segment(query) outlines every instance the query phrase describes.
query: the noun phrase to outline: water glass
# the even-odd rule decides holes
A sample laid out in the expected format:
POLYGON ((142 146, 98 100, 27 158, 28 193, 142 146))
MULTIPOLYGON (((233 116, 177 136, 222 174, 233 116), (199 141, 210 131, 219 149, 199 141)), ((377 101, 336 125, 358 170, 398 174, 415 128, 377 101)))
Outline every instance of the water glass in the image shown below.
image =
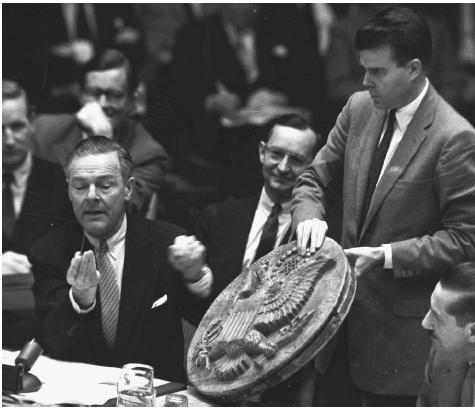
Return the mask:
POLYGON ((147 365, 134 363, 130 363, 123 366, 117 385, 117 407, 153 407, 155 404, 155 392, 153 387, 154 373, 153 367, 147 365))

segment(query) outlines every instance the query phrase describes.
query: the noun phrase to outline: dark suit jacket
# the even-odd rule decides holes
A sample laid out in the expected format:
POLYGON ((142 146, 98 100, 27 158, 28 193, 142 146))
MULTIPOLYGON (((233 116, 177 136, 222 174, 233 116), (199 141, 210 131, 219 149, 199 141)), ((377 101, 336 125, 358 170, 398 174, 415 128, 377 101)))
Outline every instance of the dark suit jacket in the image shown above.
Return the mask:
POLYGON ((261 5, 255 25, 255 47, 259 76, 253 84, 247 84, 245 72, 227 35, 219 12, 213 14, 196 23, 184 27, 177 35, 174 53, 174 69, 178 95, 184 105, 184 120, 188 122, 197 151, 206 156, 221 156, 227 139, 223 134, 225 130, 220 126, 219 115, 207 112, 204 107, 205 97, 216 92, 216 83, 221 82, 228 89, 239 96, 244 104, 251 93, 261 87, 280 92, 287 96, 290 105, 314 109, 324 96, 324 68, 313 50, 309 51, 296 8, 292 5, 261 5))
POLYGON ((259 196, 249 198, 233 199, 208 206, 199 216, 195 231, 196 237, 205 245, 207 252, 207 262, 214 274, 214 280, 212 292, 208 305, 241 273, 242 263, 250 230, 258 202, 259 196))
POLYGON ((185 289, 179 272, 173 270, 167 262, 167 250, 176 236, 182 234, 181 229, 173 225, 128 217, 125 247, 125 254, 117 336, 115 349, 111 353, 106 349, 101 327, 100 304, 90 314, 77 314, 71 304, 69 297, 70 287, 66 281, 66 273, 74 253, 80 249, 83 236, 82 228, 78 224, 66 226, 46 236, 32 248, 31 257, 35 279, 34 290, 39 315, 43 318, 44 328, 41 342, 47 354, 57 358, 110 366, 120 366, 129 362, 140 362, 154 366, 156 377, 169 380, 185 381, 183 362, 183 337, 180 318, 185 315, 187 319, 196 324, 191 305, 194 297, 185 289), (167 302, 152 310, 152 303, 166 295, 167 302))
POLYGON ((33 157, 33 162, 31 172, 27 182, 27 187, 21 211, 16 221, 12 238, 7 240, 4 236, 2 242, 2 252, 9 251, 13 251, 23 254, 28 254, 30 246, 43 235, 67 222, 75 221, 71 204, 67 194, 67 187, 64 173, 61 167, 57 165, 47 161, 33 157))
POLYGON ((420 324, 422 318, 429 308, 430 295, 441 272, 460 262, 475 259, 475 219, 474 214, 475 190, 475 132, 468 122, 453 110, 430 86, 375 191, 360 235, 357 234, 367 183, 371 157, 380 136, 386 111, 376 109, 368 92, 355 93, 349 100, 339 116, 326 145, 317 155, 309 169, 298 180, 293 197, 293 224, 315 217, 324 219, 326 210, 336 192, 344 191, 342 244, 344 248, 391 244, 393 256, 393 271, 373 270, 359 278, 355 301, 348 319, 351 372, 353 380, 360 389, 380 394, 403 395, 416 395, 423 377, 425 359, 429 350, 429 341, 420 324))
POLYGON ((449 357, 448 361, 437 359, 437 354, 435 350, 431 350, 426 367, 424 383, 418 395, 417 406, 432 407, 438 406, 455 407, 462 406, 471 407, 475 407, 475 363, 470 363, 466 360, 455 365, 449 357))
MULTIPOLYGON (((144 214, 152 194, 160 188, 164 169, 167 165, 168 157, 162 146, 156 142, 140 123, 128 119, 115 138, 131 155, 134 165, 132 174, 136 182, 130 208, 144 214)), ((40 157, 63 165, 67 156, 82 139, 83 132, 78 125, 75 115, 69 114, 56 114, 54 115, 40 115, 37 119, 36 126, 35 153, 40 157)))

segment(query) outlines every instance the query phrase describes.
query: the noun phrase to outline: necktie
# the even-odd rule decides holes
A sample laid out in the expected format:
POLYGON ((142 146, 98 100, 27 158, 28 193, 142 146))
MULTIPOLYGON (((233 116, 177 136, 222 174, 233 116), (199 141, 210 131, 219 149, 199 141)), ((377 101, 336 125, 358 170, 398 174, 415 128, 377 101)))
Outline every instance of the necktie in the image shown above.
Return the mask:
POLYGON ((100 273, 99 291, 101 304, 101 316, 103 333, 107 345, 111 350, 115 344, 118 320, 119 313, 120 297, 119 284, 118 286, 117 277, 111 262, 107 256, 108 248, 106 240, 100 243, 99 253, 96 260, 97 268, 100 273))
POLYGON ((395 117, 395 110, 390 110, 388 116, 386 129, 382 139, 372 157, 370 169, 369 171, 368 182, 363 210, 361 216, 359 229, 360 233, 364 224, 376 185, 388 150, 390 145, 394 129, 395 117))
POLYGON ((278 218, 282 208, 280 204, 276 203, 273 207, 270 214, 267 219, 264 225, 261 237, 256 253, 254 260, 256 260, 260 258, 268 253, 273 250, 277 236, 279 224, 278 218))
POLYGON ((14 181, 14 177, 12 173, 8 172, 9 173, 3 173, 2 200, 2 233, 5 239, 11 239, 14 230, 15 220, 15 215, 12 190, 11 188, 14 181))

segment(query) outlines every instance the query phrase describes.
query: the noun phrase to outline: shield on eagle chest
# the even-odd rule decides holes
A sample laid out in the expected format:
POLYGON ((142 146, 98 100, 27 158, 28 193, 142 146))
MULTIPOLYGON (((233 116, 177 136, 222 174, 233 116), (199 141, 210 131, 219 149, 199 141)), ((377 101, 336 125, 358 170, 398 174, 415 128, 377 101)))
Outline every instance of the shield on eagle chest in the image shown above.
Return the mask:
POLYGON ((294 241, 282 246, 253 263, 247 271, 243 271, 215 300, 203 318, 191 342, 187 359, 188 378, 197 390, 211 399, 236 401, 266 390, 285 380, 316 356, 334 335, 348 312, 356 291, 356 278, 341 247, 327 236, 322 247, 314 254, 298 255, 294 241))

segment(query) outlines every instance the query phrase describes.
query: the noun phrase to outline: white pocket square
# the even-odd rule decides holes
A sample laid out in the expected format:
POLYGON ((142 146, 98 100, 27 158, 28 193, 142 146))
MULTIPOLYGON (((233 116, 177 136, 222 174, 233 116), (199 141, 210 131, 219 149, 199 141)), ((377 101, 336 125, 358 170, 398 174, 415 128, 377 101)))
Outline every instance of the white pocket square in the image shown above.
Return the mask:
POLYGON ((158 307, 166 303, 167 301, 167 296, 166 294, 164 295, 155 301, 152 305, 151 309, 157 308, 158 307))

